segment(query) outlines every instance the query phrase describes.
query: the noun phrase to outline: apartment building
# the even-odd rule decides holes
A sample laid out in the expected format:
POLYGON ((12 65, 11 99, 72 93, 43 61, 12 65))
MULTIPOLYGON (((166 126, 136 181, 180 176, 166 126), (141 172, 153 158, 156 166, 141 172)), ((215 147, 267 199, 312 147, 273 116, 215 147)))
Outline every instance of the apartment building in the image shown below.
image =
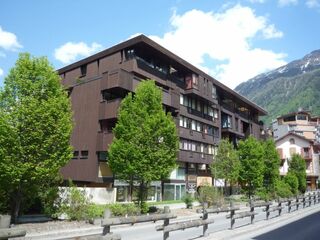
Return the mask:
POLYGON ((313 141, 308 139, 303 136, 290 132, 275 141, 277 149, 281 159, 280 174, 282 176, 286 175, 288 171, 291 158, 293 154, 300 154, 303 159, 304 159, 306 164, 307 184, 308 189, 313 190, 317 189, 317 183, 319 176, 319 151, 318 146, 314 145, 313 141))
POLYGON ((75 125, 71 140, 74 150, 74 155, 72 159, 61 171, 65 179, 69 178, 81 185, 85 185, 90 189, 90 193, 98 199, 109 199, 109 201, 128 201, 129 187, 127 183, 114 178, 108 163, 108 147, 113 138, 112 129, 117 121, 117 113, 122 99, 130 92, 134 92, 138 83, 145 79, 153 79, 163 92, 163 104, 165 111, 170 112, 175 119, 180 139, 180 148, 177 160, 179 167, 171 173, 170 178, 162 182, 153 182, 149 200, 159 200, 180 199, 187 191, 191 192, 196 190, 198 186, 212 183, 209 165, 213 160, 217 145, 222 137, 227 138, 235 144, 240 139, 253 135, 260 139, 261 127, 258 116, 267 115, 266 111, 187 62, 143 35, 140 35, 89 57, 62 68, 58 72, 64 85, 68 90, 72 103, 75 125))
POLYGON ((312 117, 309 111, 298 111, 283 115, 274 120, 272 124, 273 134, 274 140, 279 139, 284 136, 289 132, 294 133, 303 137, 310 140, 320 142, 320 117, 312 117))

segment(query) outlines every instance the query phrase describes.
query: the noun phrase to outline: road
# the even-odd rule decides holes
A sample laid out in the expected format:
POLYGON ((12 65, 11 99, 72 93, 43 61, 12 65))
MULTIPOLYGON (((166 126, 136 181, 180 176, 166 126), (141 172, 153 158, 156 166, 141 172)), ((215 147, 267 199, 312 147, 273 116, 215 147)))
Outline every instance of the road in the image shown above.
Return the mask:
POLYGON ((260 240, 272 240, 276 239, 287 240, 313 240, 320 239, 320 212, 317 212, 304 218, 274 230, 264 234, 258 236, 253 238, 253 239, 260 240))

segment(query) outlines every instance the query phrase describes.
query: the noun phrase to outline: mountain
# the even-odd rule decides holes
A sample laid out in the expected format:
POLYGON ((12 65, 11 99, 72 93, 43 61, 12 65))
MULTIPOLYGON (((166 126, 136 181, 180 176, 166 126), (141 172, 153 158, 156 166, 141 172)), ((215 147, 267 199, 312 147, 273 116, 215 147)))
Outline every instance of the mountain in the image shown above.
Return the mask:
POLYGON ((312 115, 320 115, 320 50, 316 50, 308 54, 301 59, 293 61, 281 67, 266 73, 261 74, 237 86, 234 91, 236 91, 264 108, 269 112, 269 115, 263 119, 266 125, 270 124, 272 119, 274 119, 278 116, 286 113, 296 111, 300 108, 312 111, 312 115))

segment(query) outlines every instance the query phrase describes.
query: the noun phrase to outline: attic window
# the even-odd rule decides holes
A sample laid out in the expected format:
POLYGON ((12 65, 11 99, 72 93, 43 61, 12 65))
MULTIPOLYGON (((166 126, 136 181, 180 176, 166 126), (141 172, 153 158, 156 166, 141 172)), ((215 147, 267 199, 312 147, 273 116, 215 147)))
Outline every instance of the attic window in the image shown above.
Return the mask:
POLYGON ((290 140, 290 144, 295 144, 295 139, 294 138, 290 138, 289 142, 290 140))
POLYGON ((81 72, 81 76, 85 76, 87 73, 87 65, 85 64, 86 65, 82 65, 80 68, 81 72))

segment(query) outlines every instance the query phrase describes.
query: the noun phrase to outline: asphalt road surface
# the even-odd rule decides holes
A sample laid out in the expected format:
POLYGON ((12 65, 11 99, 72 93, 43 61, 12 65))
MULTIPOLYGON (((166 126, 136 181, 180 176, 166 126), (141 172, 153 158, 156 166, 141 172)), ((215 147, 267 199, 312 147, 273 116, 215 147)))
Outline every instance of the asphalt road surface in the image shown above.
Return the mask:
POLYGON ((274 240, 278 239, 285 240, 316 240, 320 239, 320 212, 318 212, 301 219, 279 228, 269 232, 253 238, 253 239, 260 240, 274 240))

